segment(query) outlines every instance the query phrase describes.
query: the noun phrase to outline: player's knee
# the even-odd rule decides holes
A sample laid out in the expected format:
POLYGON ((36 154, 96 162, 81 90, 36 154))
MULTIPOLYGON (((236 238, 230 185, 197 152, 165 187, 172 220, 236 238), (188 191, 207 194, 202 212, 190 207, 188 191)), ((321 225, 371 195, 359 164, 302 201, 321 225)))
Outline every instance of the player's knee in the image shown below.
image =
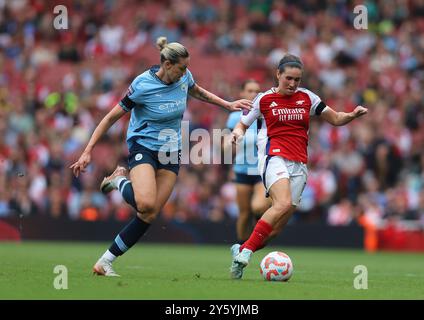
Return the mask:
POLYGON ((273 206, 275 211, 277 211, 279 215, 282 215, 288 212, 290 212, 289 211, 291 207, 291 200, 290 198, 288 199, 284 199, 276 201, 275 200, 273 206))
POLYGON ((145 213, 147 212, 141 213, 143 212, 137 212, 137 216, 142 220, 147 223, 151 224, 156 219, 157 215, 157 213, 153 212, 145 213))
POLYGON ((136 200, 137 207, 137 211, 143 214, 145 214, 149 215, 154 214, 155 209, 155 205, 153 201, 145 200, 138 200, 137 202, 136 200))

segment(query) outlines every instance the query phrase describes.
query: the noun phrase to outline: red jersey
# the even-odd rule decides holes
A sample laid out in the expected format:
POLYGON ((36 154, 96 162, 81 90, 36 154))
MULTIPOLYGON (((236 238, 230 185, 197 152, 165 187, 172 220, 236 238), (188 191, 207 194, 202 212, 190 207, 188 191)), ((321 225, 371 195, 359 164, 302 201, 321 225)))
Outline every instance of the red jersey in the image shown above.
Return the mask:
POLYGON ((253 107, 248 114, 241 116, 242 123, 249 127, 258 118, 258 156, 271 155, 277 155, 293 161, 307 163, 307 154, 309 121, 311 115, 319 115, 324 110, 326 106, 316 94, 304 88, 298 88, 294 94, 285 96, 281 95, 275 87, 263 93, 259 93, 253 102, 253 107))

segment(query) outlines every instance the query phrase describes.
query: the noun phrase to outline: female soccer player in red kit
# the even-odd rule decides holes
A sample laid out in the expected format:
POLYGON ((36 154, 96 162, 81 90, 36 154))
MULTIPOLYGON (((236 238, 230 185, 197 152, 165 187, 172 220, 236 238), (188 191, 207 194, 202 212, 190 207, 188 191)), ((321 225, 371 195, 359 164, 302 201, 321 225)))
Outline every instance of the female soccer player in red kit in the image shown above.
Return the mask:
POLYGON ((253 252, 264 247, 268 241, 279 233, 286 224, 300 202, 301 196, 307 180, 307 155, 308 133, 310 116, 319 116, 334 126, 341 126, 367 113, 367 109, 359 105, 351 113, 337 112, 323 102, 316 94, 299 86, 303 71, 303 64, 297 56, 287 54, 280 60, 277 72, 278 86, 258 95, 253 102, 253 109, 242 116, 240 121, 232 131, 232 142, 237 143, 245 133, 247 129, 254 121, 258 119, 258 169, 268 194, 272 200, 272 205, 263 215, 256 225, 248 240, 241 245, 237 244, 233 245, 231 249, 232 256, 231 277, 239 280, 243 274, 243 270, 248 264, 253 252))

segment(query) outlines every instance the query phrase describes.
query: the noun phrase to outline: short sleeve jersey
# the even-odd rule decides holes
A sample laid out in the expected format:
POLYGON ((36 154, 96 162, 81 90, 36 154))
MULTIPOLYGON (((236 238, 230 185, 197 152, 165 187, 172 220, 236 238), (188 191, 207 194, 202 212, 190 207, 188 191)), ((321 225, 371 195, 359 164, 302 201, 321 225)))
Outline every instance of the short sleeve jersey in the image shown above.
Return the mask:
POLYGON ((131 84, 125 97, 121 100, 120 105, 124 110, 131 113, 130 121, 128 126, 127 135, 127 144, 130 149, 134 141, 149 149, 156 151, 168 151, 173 152, 181 149, 181 121, 187 105, 188 90, 196 84, 191 73, 188 69, 184 75, 177 82, 169 84, 164 83, 155 73, 159 70, 159 66, 154 66, 135 78, 131 84))
POLYGON ((280 94, 276 88, 271 89, 258 95, 253 102, 253 107, 251 111, 241 117, 242 123, 249 126, 258 118, 258 152, 259 156, 266 155, 278 155, 290 160, 307 163, 307 153, 309 124, 310 116, 320 115, 325 110, 326 106, 317 95, 309 90, 302 88, 298 88, 294 94, 285 96, 280 94))

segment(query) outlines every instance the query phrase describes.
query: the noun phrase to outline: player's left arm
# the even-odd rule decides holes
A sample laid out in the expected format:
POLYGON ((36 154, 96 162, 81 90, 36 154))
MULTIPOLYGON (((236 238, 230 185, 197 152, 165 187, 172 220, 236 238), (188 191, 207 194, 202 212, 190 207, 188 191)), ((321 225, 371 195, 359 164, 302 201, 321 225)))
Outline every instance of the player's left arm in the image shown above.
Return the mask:
POLYGON ((342 126, 363 115, 367 114, 368 110, 369 109, 362 107, 364 106, 357 106, 353 111, 348 113, 344 112, 338 112, 328 106, 326 106, 323 110, 320 116, 329 123, 335 126, 342 126))
POLYGON ((252 102, 246 99, 242 99, 231 102, 225 100, 210 92, 196 84, 194 84, 189 90, 189 94, 193 97, 206 102, 225 108, 230 111, 239 111, 243 109, 250 110, 252 106, 252 102))

